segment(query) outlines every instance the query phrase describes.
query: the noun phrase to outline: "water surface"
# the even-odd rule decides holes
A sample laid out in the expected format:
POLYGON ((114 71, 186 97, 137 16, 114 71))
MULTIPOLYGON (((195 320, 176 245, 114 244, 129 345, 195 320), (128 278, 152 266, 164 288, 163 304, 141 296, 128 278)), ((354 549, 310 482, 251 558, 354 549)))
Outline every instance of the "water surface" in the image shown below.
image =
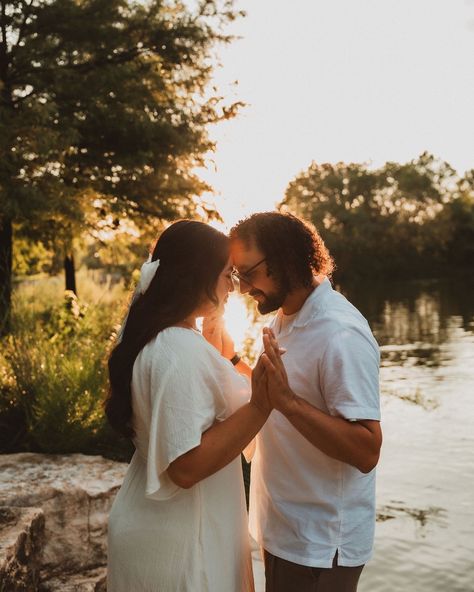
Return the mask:
POLYGON ((359 592, 463 592, 474 591, 474 278, 462 278, 457 280, 385 283, 380 285, 346 286, 340 288, 368 319, 382 350, 381 385, 384 442, 379 466, 377 500, 378 514, 374 557, 364 570, 359 587, 359 592))

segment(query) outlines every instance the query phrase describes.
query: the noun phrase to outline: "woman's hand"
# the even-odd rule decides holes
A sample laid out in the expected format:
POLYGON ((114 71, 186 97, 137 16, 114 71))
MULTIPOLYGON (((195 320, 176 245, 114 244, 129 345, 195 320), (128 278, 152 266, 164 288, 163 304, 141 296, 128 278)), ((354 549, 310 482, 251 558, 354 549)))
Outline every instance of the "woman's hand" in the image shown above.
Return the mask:
POLYGON ((235 349, 234 342, 227 330, 222 316, 215 315, 215 316, 206 317, 203 319, 202 332, 203 335, 209 343, 215 347, 224 357, 230 360, 235 354, 235 349))
POLYGON ((235 354, 235 347, 234 342, 231 336, 228 332, 225 325, 224 321, 222 319, 222 355, 229 360, 233 358, 235 354))
POLYGON ((216 316, 203 317, 202 333, 208 342, 212 345, 222 354, 223 346, 223 339, 222 335, 223 327, 223 320, 221 316, 214 315, 216 316))
POLYGON ((263 342, 265 351, 260 358, 264 366, 269 399, 271 405, 283 413, 287 412, 290 405, 295 399, 295 395, 289 386, 287 374, 281 358, 281 354, 285 350, 281 350, 272 330, 266 327, 263 330, 263 342))
POLYGON ((252 372, 251 382, 252 388, 252 393, 250 403, 256 406, 264 415, 268 416, 273 408, 269 396, 268 391, 267 378, 264 364, 260 358, 252 372))

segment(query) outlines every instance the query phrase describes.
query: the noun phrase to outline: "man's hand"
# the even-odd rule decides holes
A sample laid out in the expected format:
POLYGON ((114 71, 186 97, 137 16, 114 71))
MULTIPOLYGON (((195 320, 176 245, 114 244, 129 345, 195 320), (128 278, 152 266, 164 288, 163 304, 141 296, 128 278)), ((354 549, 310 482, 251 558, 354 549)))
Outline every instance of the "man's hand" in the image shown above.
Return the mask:
POLYGON ((318 409, 302 398, 297 396, 289 387, 287 375, 281 359, 280 351, 276 340, 271 329, 264 329, 264 340, 265 351, 260 358, 264 364, 270 402, 277 409, 286 416, 295 429, 317 448, 330 457, 352 465, 364 473, 370 472, 376 465, 378 461, 382 439, 382 434, 379 421, 373 420, 362 420, 350 422, 340 417, 332 416, 318 409))
POLYGON ((266 374, 267 381, 268 395, 272 406, 283 413, 287 412, 292 403, 295 399, 295 395, 289 386, 287 374, 281 358, 281 350, 271 329, 265 327, 263 330, 263 342, 265 350, 260 359, 264 365, 266 374))

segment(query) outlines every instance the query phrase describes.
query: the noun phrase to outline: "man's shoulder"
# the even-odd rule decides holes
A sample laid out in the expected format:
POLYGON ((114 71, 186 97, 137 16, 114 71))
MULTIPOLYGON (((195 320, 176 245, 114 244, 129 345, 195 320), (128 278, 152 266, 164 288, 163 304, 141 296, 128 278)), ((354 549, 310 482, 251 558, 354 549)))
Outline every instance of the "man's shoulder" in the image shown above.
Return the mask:
POLYGON ((304 329, 308 335, 312 333, 319 339, 323 339, 326 344, 338 335, 354 336, 357 339, 363 339, 371 342, 373 346, 378 348, 371 329, 367 320, 360 311, 339 292, 333 291, 322 307, 311 317, 304 329))
POLYGON ((343 295, 339 292, 333 290, 325 300, 323 305, 318 309, 314 313, 311 317, 309 324, 313 327, 322 326, 335 331, 353 326, 368 326, 367 321, 360 311, 343 295))

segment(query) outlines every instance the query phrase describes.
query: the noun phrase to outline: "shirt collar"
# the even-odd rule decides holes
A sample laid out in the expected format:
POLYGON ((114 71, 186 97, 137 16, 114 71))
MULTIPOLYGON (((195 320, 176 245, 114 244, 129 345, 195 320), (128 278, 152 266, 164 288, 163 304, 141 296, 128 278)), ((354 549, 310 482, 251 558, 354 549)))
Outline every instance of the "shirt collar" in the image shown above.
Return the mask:
MULTIPOLYGON (((327 294, 333 290, 329 280, 326 276, 321 283, 309 294, 302 307, 296 314, 296 315, 292 322, 285 326, 278 336, 281 337, 288 334, 296 327, 303 327, 312 319, 317 315, 323 304, 327 294)), ((278 328, 283 314, 282 309, 280 308, 275 318, 275 324, 278 328)))

